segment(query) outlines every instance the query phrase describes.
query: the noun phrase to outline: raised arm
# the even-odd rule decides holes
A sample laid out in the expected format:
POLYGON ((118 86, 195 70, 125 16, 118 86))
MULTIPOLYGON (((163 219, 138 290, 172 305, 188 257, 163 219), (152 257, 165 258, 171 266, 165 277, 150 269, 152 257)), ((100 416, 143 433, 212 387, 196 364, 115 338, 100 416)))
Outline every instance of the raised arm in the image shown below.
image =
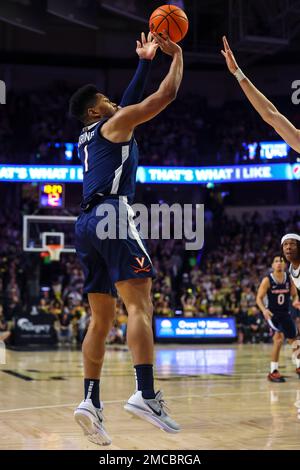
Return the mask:
POLYGON ((274 128, 277 133, 283 138, 285 142, 297 152, 300 152, 300 131, 283 115, 279 112, 272 102, 267 99, 254 85, 243 73, 239 67, 232 51, 225 36, 223 38, 224 50, 221 51, 226 60, 229 71, 236 77, 240 84, 240 85, 246 96, 255 109, 260 115, 264 121, 274 128))
POLYGON ((136 51, 139 57, 139 61, 137 69, 134 76, 131 81, 124 93, 119 106, 123 108, 123 107, 134 104, 140 102, 144 94, 147 82, 151 68, 151 64, 156 54, 157 48, 159 47, 151 33, 149 32, 147 39, 147 41, 144 33, 141 33, 141 41, 137 41, 136 51))
POLYGON ((179 87, 182 80, 183 72, 183 62, 182 51, 180 47, 169 39, 163 39, 154 33, 155 39, 162 50, 167 54, 172 56, 172 62, 168 73, 160 85, 157 91, 138 104, 126 107, 121 109, 103 125, 101 131, 103 136, 114 142, 120 142, 129 140, 135 127, 140 124, 150 120, 157 115, 171 103, 176 98, 179 87))

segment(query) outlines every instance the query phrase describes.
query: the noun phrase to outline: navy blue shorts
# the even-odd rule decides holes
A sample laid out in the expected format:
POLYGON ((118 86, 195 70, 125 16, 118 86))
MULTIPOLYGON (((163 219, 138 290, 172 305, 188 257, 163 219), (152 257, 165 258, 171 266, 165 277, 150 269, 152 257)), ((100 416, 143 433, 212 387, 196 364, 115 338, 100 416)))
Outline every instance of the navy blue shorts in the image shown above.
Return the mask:
POLYGON ((123 198, 117 199, 107 197, 104 202, 96 206, 88 212, 82 212, 75 223, 75 243, 76 251, 82 266, 85 278, 84 293, 105 293, 117 297, 116 282, 125 280, 152 277, 156 275, 144 242, 136 229, 133 218, 133 211, 123 198), (104 212, 105 208, 112 209, 116 217, 110 220, 117 223, 110 225, 113 236, 103 238, 103 232, 109 233, 107 223, 108 212, 104 212), (119 230, 123 230, 123 236, 119 236, 119 230), (100 210, 103 215, 98 215, 100 210))
POLYGON ((290 314, 284 315, 276 315, 275 313, 271 320, 267 321, 273 330, 274 331, 283 333, 286 338, 288 339, 292 339, 296 338, 297 334, 297 329, 295 323, 292 318, 290 314))

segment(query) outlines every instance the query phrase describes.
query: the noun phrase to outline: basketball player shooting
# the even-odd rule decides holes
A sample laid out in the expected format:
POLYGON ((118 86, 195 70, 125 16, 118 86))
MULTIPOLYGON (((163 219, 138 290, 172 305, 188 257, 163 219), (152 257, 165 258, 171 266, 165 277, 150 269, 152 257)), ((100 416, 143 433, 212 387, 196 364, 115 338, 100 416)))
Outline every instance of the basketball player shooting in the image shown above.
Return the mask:
POLYGON ((246 96, 255 109, 266 123, 273 127, 276 132, 280 135, 287 144, 297 152, 300 153, 300 131, 283 115, 276 108, 254 85, 244 74, 239 67, 232 51, 225 36, 223 38, 224 50, 221 51, 226 60, 226 63, 229 70, 236 78, 246 96))
POLYGON ((146 48, 148 59, 152 60, 158 47, 173 58, 169 71, 156 92, 140 102, 142 89, 147 75, 142 69, 118 106, 100 92, 95 86, 87 85, 81 88, 70 98, 70 113, 84 123, 84 127, 79 138, 79 155, 83 165, 83 196, 82 211, 75 226, 76 242, 76 250, 82 265, 85 276, 85 287, 92 313, 92 319, 83 344, 85 397, 75 411, 75 418, 90 441, 102 445, 108 445, 112 442, 103 425, 103 405, 99 397, 99 381, 104 358, 106 338, 112 326, 115 315, 117 291, 121 297, 128 313, 127 341, 131 352, 136 376, 136 391, 129 399, 125 406, 126 410, 144 419, 167 432, 174 433, 179 432, 180 427, 167 413, 161 391, 154 392, 153 365, 153 345, 151 287, 154 271, 150 257, 138 233, 133 220, 133 211, 129 204, 133 202, 138 161, 138 148, 134 136, 134 129, 139 125, 152 119, 167 107, 176 97, 183 75, 183 58, 181 48, 169 39, 164 39, 154 32, 152 38, 148 35, 148 42, 142 34, 142 42, 138 48, 146 48), (96 212, 104 204, 109 204, 115 209, 117 223, 116 234, 120 224, 128 223, 131 236, 126 239, 98 238, 96 230, 100 218, 96 212), (122 216, 125 210, 125 221, 122 216))

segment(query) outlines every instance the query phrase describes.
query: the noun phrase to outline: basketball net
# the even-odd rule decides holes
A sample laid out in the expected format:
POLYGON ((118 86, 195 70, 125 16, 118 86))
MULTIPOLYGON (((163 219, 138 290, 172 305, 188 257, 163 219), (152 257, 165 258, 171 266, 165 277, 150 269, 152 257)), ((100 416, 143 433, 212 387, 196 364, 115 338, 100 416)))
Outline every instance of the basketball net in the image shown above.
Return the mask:
POLYGON ((52 261, 59 261, 61 252, 63 247, 61 246, 63 245, 55 244, 48 244, 50 245, 46 245, 46 247, 49 253, 51 262, 52 261))

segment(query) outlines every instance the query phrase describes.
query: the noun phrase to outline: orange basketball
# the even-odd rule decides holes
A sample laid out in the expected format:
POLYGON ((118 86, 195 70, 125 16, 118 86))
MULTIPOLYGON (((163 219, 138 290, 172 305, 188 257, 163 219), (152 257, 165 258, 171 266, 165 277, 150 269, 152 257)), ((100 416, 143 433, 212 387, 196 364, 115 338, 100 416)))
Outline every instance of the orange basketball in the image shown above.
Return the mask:
POLYGON ((163 31, 166 30, 171 40, 177 43, 183 39, 187 33, 189 25, 188 19, 184 11, 180 8, 174 5, 167 4, 157 8, 152 14, 149 20, 149 27, 151 32, 156 32, 163 36, 163 31))

